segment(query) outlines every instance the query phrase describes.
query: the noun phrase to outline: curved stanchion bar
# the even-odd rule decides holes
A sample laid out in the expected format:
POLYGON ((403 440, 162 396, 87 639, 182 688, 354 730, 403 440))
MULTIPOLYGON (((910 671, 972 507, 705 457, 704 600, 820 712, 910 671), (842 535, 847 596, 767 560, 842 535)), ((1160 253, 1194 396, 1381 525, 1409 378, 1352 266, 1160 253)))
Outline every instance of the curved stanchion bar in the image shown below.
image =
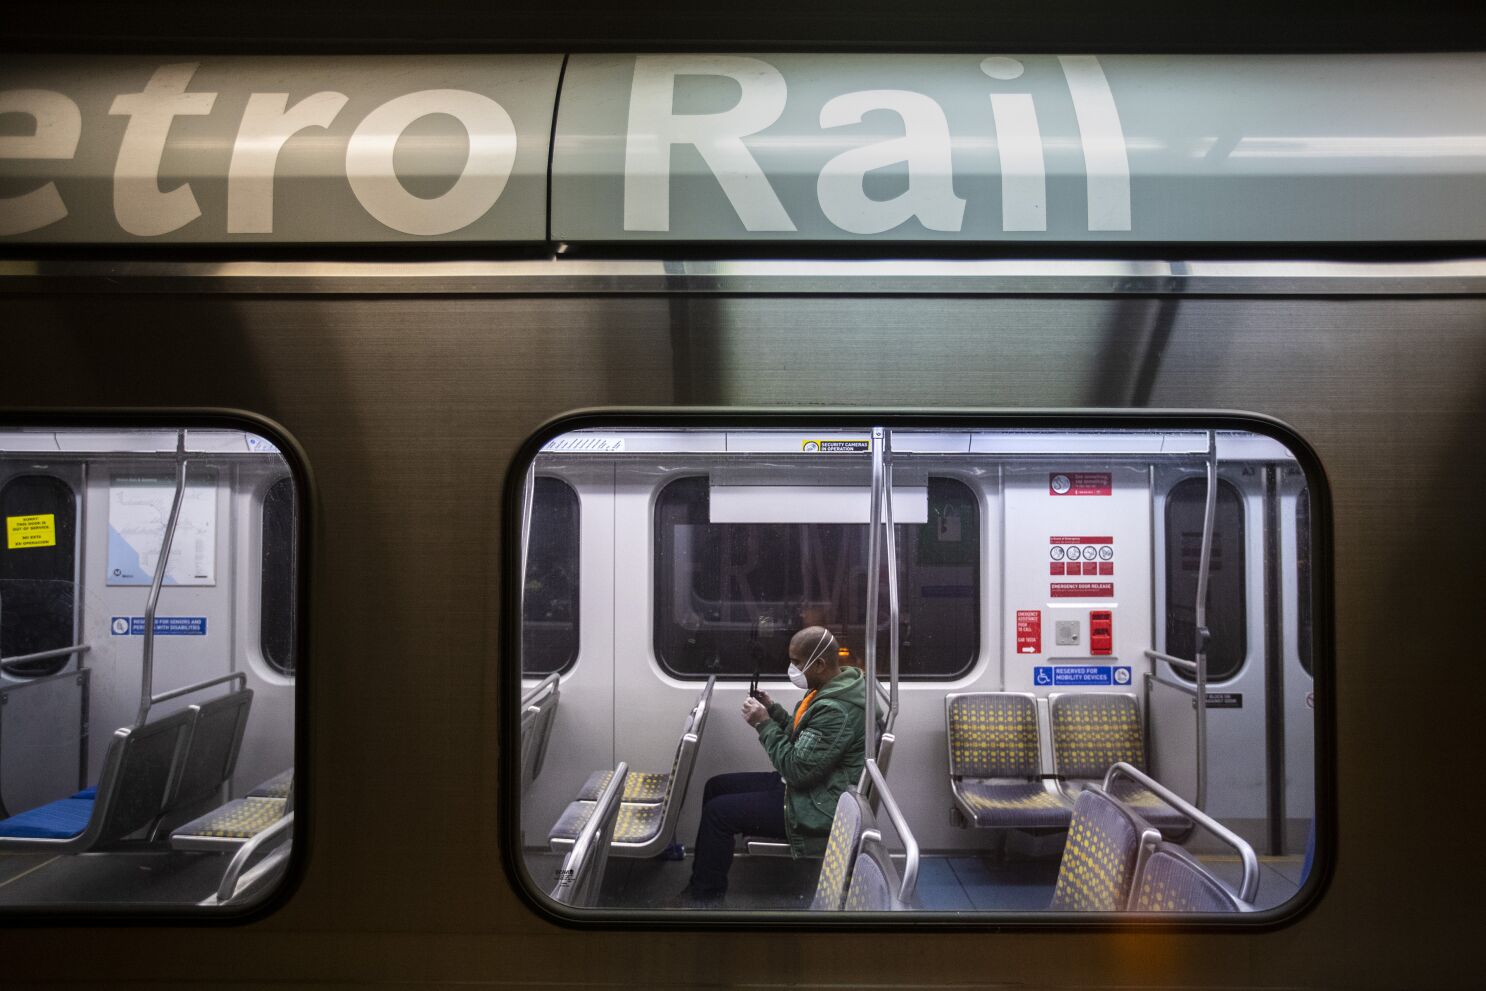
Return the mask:
POLYGON ((268 846, 270 842, 284 836, 292 827, 294 812, 287 812, 280 820, 251 838, 238 849, 225 870, 217 891, 217 904, 225 904, 231 901, 236 892, 239 880, 250 859, 258 852, 268 846))
POLYGON ((1259 886, 1259 866, 1256 854, 1248 843, 1232 831, 1185 799, 1140 770, 1125 762, 1118 762, 1110 767, 1104 778, 1103 788, 1108 793, 1115 778, 1123 776, 1141 785, 1204 828, 1238 853, 1242 864, 1243 872, 1238 898, 1245 904, 1252 904, 1259 886))
POLYGON ((607 860, 614 823, 619 812, 620 800, 628 773, 628 763, 620 761, 596 803, 592 814, 564 859, 559 872, 557 882, 549 895, 556 901, 577 907, 589 907, 595 901, 607 860))
POLYGON ((906 905, 911 903, 915 890, 920 861, 920 848, 900 808, 888 789, 884 776, 875 759, 869 758, 866 763, 867 772, 872 782, 875 795, 886 812, 905 849, 905 861, 898 894, 899 901, 906 905))

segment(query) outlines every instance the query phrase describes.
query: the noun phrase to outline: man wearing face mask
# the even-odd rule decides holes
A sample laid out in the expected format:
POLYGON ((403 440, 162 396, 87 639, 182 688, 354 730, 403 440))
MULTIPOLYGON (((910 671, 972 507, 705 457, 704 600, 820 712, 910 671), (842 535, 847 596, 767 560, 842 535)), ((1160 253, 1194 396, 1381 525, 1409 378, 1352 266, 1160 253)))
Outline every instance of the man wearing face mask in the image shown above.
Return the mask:
POLYGON ((691 881, 681 900, 700 905, 719 904, 726 890, 736 834, 787 839, 794 857, 823 854, 840 793, 856 785, 864 768, 866 679, 859 669, 839 665, 837 639, 824 627, 812 626, 795 633, 789 644, 789 679, 807 693, 792 713, 761 692, 743 701, 742 717, 755 731, 775 771, 720 774, 706 784, 691 881))

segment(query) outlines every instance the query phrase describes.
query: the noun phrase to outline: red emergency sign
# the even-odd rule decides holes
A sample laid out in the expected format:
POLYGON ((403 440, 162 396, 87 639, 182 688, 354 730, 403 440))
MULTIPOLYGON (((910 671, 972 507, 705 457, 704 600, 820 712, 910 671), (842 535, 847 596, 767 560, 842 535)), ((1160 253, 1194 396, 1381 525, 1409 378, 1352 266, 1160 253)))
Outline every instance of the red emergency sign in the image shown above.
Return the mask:
POLYGON ((1079 598, 1114 597, 1114 583, 1088 582, 1065 582, 1063 583, 1050 583, 1050 597, 1055 598, 1079 598))
POLYGON ((1018 610, 1016 614, 1016 646, 1018 654, 1041 654, 1041 615, 1040 610, 1018 610))

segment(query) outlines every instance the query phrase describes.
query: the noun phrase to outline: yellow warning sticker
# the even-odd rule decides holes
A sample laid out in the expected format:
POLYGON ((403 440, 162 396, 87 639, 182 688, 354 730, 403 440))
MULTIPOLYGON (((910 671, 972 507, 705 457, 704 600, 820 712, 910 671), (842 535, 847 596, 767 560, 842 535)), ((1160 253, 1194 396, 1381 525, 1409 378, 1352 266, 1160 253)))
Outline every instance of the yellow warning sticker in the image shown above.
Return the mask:
POLYGON ((871 448, 871 441, 867 439, 803 439, 802 444, 802 451, 806 453, 869 453, 871 448))
POLYGON ((7 549, 14 549, 56 546, 55 514, 37 514, 6 517, 7 549))

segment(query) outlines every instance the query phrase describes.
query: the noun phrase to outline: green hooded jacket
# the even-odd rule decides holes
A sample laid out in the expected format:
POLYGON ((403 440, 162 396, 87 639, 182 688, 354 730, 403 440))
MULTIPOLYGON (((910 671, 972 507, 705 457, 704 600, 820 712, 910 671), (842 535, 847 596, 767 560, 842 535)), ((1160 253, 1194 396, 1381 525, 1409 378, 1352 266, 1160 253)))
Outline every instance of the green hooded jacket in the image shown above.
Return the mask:
POLYGON ((784 810, 788 842, 794 857, 823 854, 840 794, 857 785, 865 765, 864 743, 866 680, 859 669, 847 667, 818 692, 795 727, 792 713, 776 702, 768 708, 769 718, 756 728, 761 744, 786 785, 784 810))

